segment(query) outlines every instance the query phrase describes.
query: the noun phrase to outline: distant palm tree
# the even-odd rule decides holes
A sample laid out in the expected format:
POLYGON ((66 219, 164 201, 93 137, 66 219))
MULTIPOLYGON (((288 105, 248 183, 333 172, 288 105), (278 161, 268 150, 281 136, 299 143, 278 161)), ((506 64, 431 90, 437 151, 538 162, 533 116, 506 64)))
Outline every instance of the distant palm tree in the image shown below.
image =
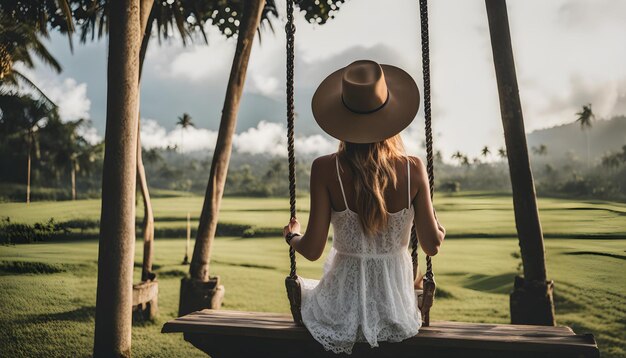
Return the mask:
POLYGON ((33 153, 39 159, 39 140, 38 131, 47 121, 58 118, 58 114, 57 107, 47 101, 34 99, 29 95, 21 95, 0 93, 0 111, 2 115, 0 118, 2 122, 7 122, 8 127, 10 127, 8 135, 23 138, 27 145, 27 172, 26 195, 26 204, 30 203, 31 181, 31 165, 33 153))
MULTIPOLYGON (((190 127, 196 127, 192 121, 192 117, 188 113, 184 113, 183 115, 178 118, 177 126, 181 126, 181 146, 180 144, 181 153, 184 157, 183 142, 184 144, 184 132, 190 127)), ((189 242, 186 247, 185 254, 182 264, 186 265, 190 264, 189 255, 189 242)))
POLYGON ((48 132, 47 141, 50 141, 48 147, 53 149, 50 154, 53 158, 56 167, 60 172, 62 169, 69 170, 71 194, 72 200, 76 200, 77 196, 76 185, 76 180, 77 174, 82 171, 89 171, 94 164, 98 154, 103 148, 100 146, 93 146, 80 134, 79 129, 88 122, 84 119, 79 119, 74 121, 62 122, 57 119, 50 121, 46 128, 48 132))
POLYGON ((532 147, 532 150, 534 154, 538 155, 542 155, 542 156, 547 154, 547 146, 544 144, 539 145, 541 146, 536 147, 532 147))
POLYGON ((592 126, 592 119, 595 119, 595 115, 592 110, 592 106, 590 102, 589 104, 583 106, 582 110, 576 113, 577 117, 576 122, 579 122, 581 130, 585 133, 586 142, 587 148, 587 167, 591 166, 590 165, 590 144, 589 140, 588 131, 592 126))
POLYGON ((438 150, 435 153, 435 162, 438 163, 442 163, 443 159, 442 151, 438 150))
POLYGON ((507 152, 505 148, 503 147, 502 147, 498 149, 498 156, 503 160, 507 158, 507 152))
POLYGON ((155 164, 163 161, 163 157, 162 156, 157 149, 153 148, 146 150, 144 148, 144 153, 143 157, 145 157, 146 161, 151 164, 155 164))
POLYGON ((459 161, 459 165, 462 165, 463 163, 464 154, 459 151, 456 151, 456 152, 452 154, 451 159, 457 159, 455 160, 459 161))
POLYGON ((490 154, 491 154, 491 152, 488 146, 484 146, 481 151, 481 155, 485 158, 490 154))
POLYGON ((462 158, 461 163, 461 164, 467 168, 471 167, 469 166, 471 165, 468 157, 464 155, 462 158))
POLYGON ((180 144, 181 153, 184 153, 183 147, 184 141, 184 132, 190 127, 195 127, 195 125, 192 121, 192 117, 187 113, 184 113, 182 116, 178 117, 177 127, 178 126, 180 126, 182 130, 181 131, 181 146, 180 144))

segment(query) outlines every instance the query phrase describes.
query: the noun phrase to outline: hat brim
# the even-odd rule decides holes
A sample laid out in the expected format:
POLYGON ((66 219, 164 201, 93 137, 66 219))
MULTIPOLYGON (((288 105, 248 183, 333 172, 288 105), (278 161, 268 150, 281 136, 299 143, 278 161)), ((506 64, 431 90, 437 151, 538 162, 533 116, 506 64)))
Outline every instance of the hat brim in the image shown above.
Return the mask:
POLYGON ((394 66, 381 64, 389 94, 388 100, 384 106, 374 112, 363 114, 353 112, 344 105, 342 98, 342 77, 344 68, 337 70, 324 79, 317 89, 312 100, 312 109, 313 115, 319 126, 328 134, 340 140, 355 143, 370 143, 379 142, 398 134, 412 122, 416 115, 420 104, 420 96, 418 88, 412 77, 406 71, 394 66))

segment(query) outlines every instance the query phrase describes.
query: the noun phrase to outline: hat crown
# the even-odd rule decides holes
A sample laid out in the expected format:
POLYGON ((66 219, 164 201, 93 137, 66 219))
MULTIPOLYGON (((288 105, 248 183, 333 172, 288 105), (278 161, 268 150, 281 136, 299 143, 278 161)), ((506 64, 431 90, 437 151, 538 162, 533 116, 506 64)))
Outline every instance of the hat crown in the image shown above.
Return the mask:
POLYGON ((376 62, 368 60, 362 60, 354 62, 346 67, 343 72, 342 79, 342 99, 345 106, 352 111, 356 113, 371 113, 383 107, 388 98, 388 91, 383 70, 381 66, 376 62))

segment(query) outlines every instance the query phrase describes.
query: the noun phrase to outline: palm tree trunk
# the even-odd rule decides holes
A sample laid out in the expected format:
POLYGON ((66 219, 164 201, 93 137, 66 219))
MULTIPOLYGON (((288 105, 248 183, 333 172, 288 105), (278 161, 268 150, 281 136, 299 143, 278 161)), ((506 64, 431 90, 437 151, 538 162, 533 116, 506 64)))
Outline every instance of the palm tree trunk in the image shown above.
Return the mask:
POLYGON ((131 325, 133 268, 135 239, 136 153, 137 137, 139 60, 139 41, 141 34, 139 12, 139 0, 119 0, 110 3, 109 14, 115 21, 110 23, 107 81, 107 116, 105 140, 105 154, 103 168, 101 217, 98 262, 98 279, 96 303, 95 335, 93 352, 95 357, 131 357, 131 325))
POLYGON ((27 177, 26 198, 26 204, 30 204, 30 197, 31 169, 31 163, 32 149, 33 141, 32 134, 29 130, 28 139, 28 143, 27 164, 27 177))
POLYGON ((585 129, 584 131, 586 140, 587 158, 587 168, 591 167, 590 166, 590 144, 588 130, 585 129))
MULTIPOLYGON (((218 215, 224 188, 232 147, 233 136, 235 131, 238 109, 243 89, 250 55, 255 35, 259 25, 265 1, 261 0, 252 0, 244 2, 244 4, 236 50, 232 65, 215 149, 209 178, 190 267, 191 281, 209 282, 209 266, 211 249, 216 230, 218 219, 218 215)), ((187 297, 183 296, 184 287, 181 291, 181 300, 180 313, 187 313, 200 308, 195 304, 202 305, 202 300, 191 297, 192 293, 187 297)))
POLYGON ((76 201, 76 166, 74 162, 72 160, 71 167, 71 173, 70 171, 71 179, 71 188, 72 200, 76 201))
POLYGON ((512 187, 516 226, 522 255, 524 277, 516 277, 514 291, 511 295, 511 319, 513 323, 554 325, 554 308, 552 296, 552 282, 546 282, 545 254, 542 231, 539 219, 534 185, 529 160, 522 112, 517 81, 505 0, 486 0, 486 4, 497 83, 512 187))
MULTIPOLYGON (((154 217, 145 170, 142 158, 142 149, 140 135, 140 115, 138 111, 137 126, 137 182, 140 187, 143 200, 144 212, 144 219, 142 225, 144 242, 142 272, 142 281, 151 280, 155 277, 152 271, 154 232, 154 217)), ((143 32, 140 49, 139 60, 139 80, 141 79, 141 75, 150 37, 151 30, 154 18, 151 14, 151 10, 153 6, 154 0, 141 0, 140 21, 140 25, 143 32)))
POLYGON ((188 211, 187 216, 187 221, 186 242, 185 253, 184 258, 182 264, 185 265, 190 265, 189 258, 190 239, 191 233, 190 218, 190 214, 188 211))
POLYGON ((154 234, 154 217, 149 190, 145 173, 145 168, 143 164, 141 152, 142 152, 142 148, 140 144, 140 122, 138 118, 137 125, 137 182, 141 189, 143 200, 144 211, 143 228, 144 247, 143 252, 142 277, 142 281, 152 280, 154 276, 152 272, 153 250, 154 234))

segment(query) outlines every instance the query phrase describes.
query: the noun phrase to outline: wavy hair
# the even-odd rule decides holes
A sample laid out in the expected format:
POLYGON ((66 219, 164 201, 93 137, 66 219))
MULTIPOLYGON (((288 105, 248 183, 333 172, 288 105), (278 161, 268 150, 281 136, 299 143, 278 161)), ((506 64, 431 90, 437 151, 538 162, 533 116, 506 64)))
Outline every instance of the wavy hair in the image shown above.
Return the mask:
POLYGON ((384 195, 385 189, 390 185, 397 186, 397 177, 394 163, 397 159, 405 156, 405 152, 403 142, 399 134, 380 142, 361 144, 341 141, 339 145, 338 156, 347 163, 353 175, 356 195, 356 208, 361 226, 367 235, 372 235, 382 232, 388 225, 388 213, 384 195))

